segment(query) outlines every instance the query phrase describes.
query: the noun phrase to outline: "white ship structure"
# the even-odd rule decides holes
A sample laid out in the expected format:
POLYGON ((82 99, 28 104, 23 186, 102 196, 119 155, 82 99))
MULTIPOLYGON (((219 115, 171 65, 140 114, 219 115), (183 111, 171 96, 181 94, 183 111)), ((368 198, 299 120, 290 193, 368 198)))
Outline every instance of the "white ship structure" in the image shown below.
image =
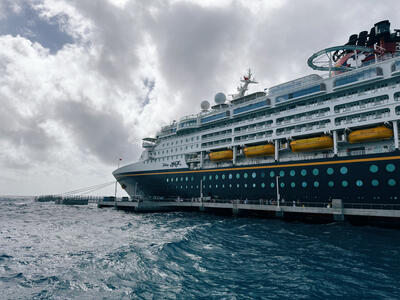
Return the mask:
POLYGON ((369 31, 350 36, 349 42, 342 46, 327 48, 312 55, 307 62, 313 70, 326 71, 326 76, 313 74, 271 87, 262 91, 245 95, 249 84, 256 83, 250 71, 241 79, 242 85, 238 87, 238 93, 228 101, 223 93, 215 95, 215 103, 211 108, 207 101, 201 102, 201 113, 184 117, 162 128, 155 137, 143 138, 144 149, 139 162, 118 168, 113 174, 122 187, 133 198, 159 201, 165 199, 209 197, 222 200, 251 199, 270 201, 276 199, 278 190, 282 201, 301 203, 324 202, 339 198, 345 203, 400 204, 400 159, 398 122, 400 118, 400 30, 391 31, 389 21, 381 21, 369 31))

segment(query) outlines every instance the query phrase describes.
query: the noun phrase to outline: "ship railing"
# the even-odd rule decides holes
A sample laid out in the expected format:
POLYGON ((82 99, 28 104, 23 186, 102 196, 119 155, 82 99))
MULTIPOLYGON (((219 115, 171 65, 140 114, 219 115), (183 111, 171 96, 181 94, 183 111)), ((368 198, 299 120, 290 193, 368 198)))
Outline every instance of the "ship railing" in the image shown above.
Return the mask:
POLYGON ((367 203, 344 203, 344 208, 364 209, 375 209, 394 210, 400 210, 400 204, 385 204, 367 203))

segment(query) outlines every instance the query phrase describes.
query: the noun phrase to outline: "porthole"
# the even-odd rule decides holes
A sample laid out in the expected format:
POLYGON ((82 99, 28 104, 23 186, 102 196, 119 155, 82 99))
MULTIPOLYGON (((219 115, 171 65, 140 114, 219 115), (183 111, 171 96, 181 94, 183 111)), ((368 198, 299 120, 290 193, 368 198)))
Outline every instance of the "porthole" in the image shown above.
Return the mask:
POLYGON ((270 185, 271 188, 274 188, 275 187, 275 183, 272 182, 270 185))
POLYGON ((307 174, 307 171, 304 169, 301 170, 301 175, 304 176, 308 175, 307 174))
POLYGON ((167 177, 166 182, 169 182, 169 179, 167 177))
POLYGON ((379 185, 379 181, 375 179, 371 181, 372 186, 376 187, 377 186, 379 185))
POLYGON ((236 176, 237 179, 241 178, 240 177, 240 173, 237 173, 236 176))
POLYGON ((394 164, 387 164, 386 167, 386 171, 389 172, 394 172, 396 168, 394 164))
POLYGON ((204 182, 206 180, 206 176, 204 175, 202 179, 204 182))
POLYGON ((261 178, 265 178, 265 172, 262 172, 261 174, 261 178))
POLYGON ((252 176, 253 179, 256 178, 256 172, 254 172, 253 171, 252 176))
POLYGON ((254 189, 256 186, 256 184, 254 183, 252 185, 254 189))
POLYGON ((222 178, 224 181, 226 177, 225 174, 222 174, 221 178, 222 178))
POLYGON ((280 185, 281 188, 284 188, 285 187, 285 183, 283 182, 281 182, 280 185))
POLYGON ((209 180, 212 180, 212 175, 209 175, 209 180))
POLYGON ((265 188, 265 183, 261 183, 261 187, 264 188, 265 188))
POLYGON ((314 173, 312 174, 316 176, 319 175, 319 171, 316 167, 315 169, 313 169, 312 173, 314 173))
POLYGON ((181 183, 184 179, 182 176, 180 179, 181 183))
POLYGON ((307 182, 303 181, 302 184, 303 189, 304 188, 307 187, 307 182))
POLYGON ((225 184, 222 184, 222 188, 225 188, 225 184))
POLYGON ((329 187, 334 187, 334 182, 333 181, 329 181, 328 184, 329 187))
POLYGON ((295 182, 291 182, 291 187, 294 188, 296 186, 295 182))
POLYGON ((275 176, 275 172, 274 171, 270 171, 269 175, 270 175, 271 178, 275 176))
POLYGON ((229 179, 232 179, 233 177, 233 175, 231 174, 229 174, 229 179))
POLYGON ((189 179, 186 175, 185 180, 186 181, 190 180, 189 179))
POLYGON ((232 188, 232 184, 229 184, 229 188, 232 188))
POLYGON ((348 173, 348 168, 344 166, 340 168, 340 173, 344 175, 348 173))
POLYGON ((319 187, 319 182, 318 181, 314 181, 314 187, 317 187, 315 188, 319 187))
POLYGON ((246 182, 244 185, 244 186, 246 189, 248 185, 247 184, 246 182))
POLYGON ((285 175, 285 173, 282 169, 279 173, 280 178, 281 177, 284 177, 285 175))
POLYGON ((356 180, 356 186, 358 187, 362 187, 363 185, 363 181, 361 180, 356 180))
POLYGON ((218 180, 219 177, 217 173, 215 176, 215 180, 218 180))
POLYGON ((212 188, 212 185, 210 183, 209 188, 212 188))
POLYGON ((291 177, 295 176, 295 172, 296 174, 295 170, 291 170, 290 172, 290 176, 293 176, 291 177))
POLYGON ((394 179, 389 179, 388 181, 388 185, 391 186, 395 186, 396 184, 396 180, 394 179))
POLYGON ((237 188, 241 187, 240 186, 240 184, 237 184, 237 188))
POLYGON ((332 168, 328 168, 327 170, 327 174, 330 175, 332 175, 334 173, 334 169, 332 168))
POLYGON ((177 178, 176 176, 175 181, 178 182, 179 180, 178 176, 177 178))
POLYGON ((218 188, 218 184, 216 184, 215 187, 218 188))
POLYGON ((370 172, 373 173, 377 173, 379 169, 377 165, 371 165, 369 168, 370 172))
POLYGON ((243 176, 245 179, 248 178, 248 174, 246 173, 244 173, 243 176))
POLYGON ((342 186, 345 187, 349 186, 348 185, 348 181, 344 180, 342 182, 342 186))
POLYGON ((192 181, 194 181, 194 177, 192 175, 191 180, 192 181))

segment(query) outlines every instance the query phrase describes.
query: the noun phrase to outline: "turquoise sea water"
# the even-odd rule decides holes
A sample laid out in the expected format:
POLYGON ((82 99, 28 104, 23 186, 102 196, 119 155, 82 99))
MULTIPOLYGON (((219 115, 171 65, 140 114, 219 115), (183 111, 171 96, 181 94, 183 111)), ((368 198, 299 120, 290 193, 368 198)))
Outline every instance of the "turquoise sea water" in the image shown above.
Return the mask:
POLYGON ((0 206, 0 299, 339 299, 400 299, 400 230, 371 227, 357 227, 346 224, 331 224, 319 225, 275 220, 227 217, 196 213, 170 213, 136 214, 108 209, 99 209, 94 206, 63 206, 50 203, 35 203, 30 200, 2 200, 0 206))

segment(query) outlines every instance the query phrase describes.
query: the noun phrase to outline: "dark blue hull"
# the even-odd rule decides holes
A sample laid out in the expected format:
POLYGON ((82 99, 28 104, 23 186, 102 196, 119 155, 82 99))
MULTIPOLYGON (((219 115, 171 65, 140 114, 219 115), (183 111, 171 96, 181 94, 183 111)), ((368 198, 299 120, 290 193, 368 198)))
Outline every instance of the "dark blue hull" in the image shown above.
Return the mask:
POLYGON ((278 181, 280 198, 285 201, 294 202, 328 202, 332 199, 342 199, 344 203, 400 204, 400 151, 390 153, 301 161, 282 162, 270 164, 255 165, 221 168, 197 170, 182 169, 158 170, 147 172, 129 173, 121 174, 117 178, 121 185, 127 187, 127 191, 133 196, 132 191, 136 190, 149 197, 159 197, 163 198, 174 197, 188 198, 199 197, 201 192, 200 186, 202 182, 202 196, 223 199, 260 200, 275 201, 277 196, 276 176, 279 176, 278 181))

